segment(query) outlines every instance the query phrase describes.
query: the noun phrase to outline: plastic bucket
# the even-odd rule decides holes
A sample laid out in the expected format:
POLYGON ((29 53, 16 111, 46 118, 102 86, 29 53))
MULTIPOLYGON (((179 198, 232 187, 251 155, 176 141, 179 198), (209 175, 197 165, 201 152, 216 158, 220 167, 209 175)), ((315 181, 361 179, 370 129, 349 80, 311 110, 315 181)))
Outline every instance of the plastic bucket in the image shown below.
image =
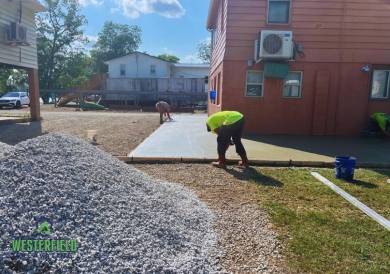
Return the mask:
POLYGON ((97 131, 95 130, 87 130, 87 138, 89 142, 93 144, 97 143, 97 131))
POLYGON ((353 157, 337 156, 334 161, 335 165, 335 178, 344 180, 349 181, 353 180, 355 167, 356 162, 356 158, 353 157))
POLYGON ((210 98, 211 100, 215 100, 216 98, 216 91, 212 90, 211 92, 210 90, 210 98))

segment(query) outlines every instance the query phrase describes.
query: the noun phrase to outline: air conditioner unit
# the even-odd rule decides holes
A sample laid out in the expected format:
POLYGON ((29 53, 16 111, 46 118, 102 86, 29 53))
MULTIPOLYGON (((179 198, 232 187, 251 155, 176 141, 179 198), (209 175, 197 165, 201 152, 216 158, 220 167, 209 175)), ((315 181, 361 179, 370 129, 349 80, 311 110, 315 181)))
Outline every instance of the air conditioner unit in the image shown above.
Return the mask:
POLYGON ((263 30, 259 32, 258 46, 259 44, 258 51, 258 58, 267 59, 288 59, 293 57, 293 42, 292 31, 263 30))
POLYGON ((26 43, 27 41, 27 28, 21 25, 17 22, 12 22, 10 23, 10 27, 9 38, 8 36, 9 41, 18 42, 22 42, 26 43))

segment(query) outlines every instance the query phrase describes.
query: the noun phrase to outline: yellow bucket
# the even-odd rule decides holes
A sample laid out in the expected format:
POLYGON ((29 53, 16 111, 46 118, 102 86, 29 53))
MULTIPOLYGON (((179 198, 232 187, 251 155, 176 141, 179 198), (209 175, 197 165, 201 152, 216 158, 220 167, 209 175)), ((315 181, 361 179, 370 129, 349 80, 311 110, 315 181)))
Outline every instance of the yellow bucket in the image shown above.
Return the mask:
POLYGON ((95 130, 87 130, 87 138, 88 142, 92 143, 93 144, 97 143, 97 131, 95 130))

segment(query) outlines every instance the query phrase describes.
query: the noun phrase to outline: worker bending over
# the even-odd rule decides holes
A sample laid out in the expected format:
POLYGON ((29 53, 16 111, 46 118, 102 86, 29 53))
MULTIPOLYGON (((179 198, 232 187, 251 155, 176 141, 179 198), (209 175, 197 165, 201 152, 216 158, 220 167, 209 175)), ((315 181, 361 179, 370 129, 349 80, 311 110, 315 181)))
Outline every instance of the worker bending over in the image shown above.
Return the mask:
POLYGON ((371 115, 369 124, 365 129, 371 132, 382 132, 386 135, 387 139, 390 139, 390 115, 389 115, 385 113, 375 113, 371 115))
POLYGON ((156 105, 156 107, 160 114, 160 124, 163 124, 163 113, 165 117, 167 115, 168 115, 168 119, 171 120, 173 120, 170 116, 169 112, 172 110, 172 107, 167 103, 163 101, 159 101, 156 105))
POLYGON ((241 141, 241 137, 245 122, 244 115, 236 111, 222 111, 214 114, 209 117, 206 123, 208 133, 209 132, 215 133, 218 135, 217 140, 217 149, 219 158, 219 162, 213 162, 212 165, 216 167, 226 168, 226 160, 225 155, 227 150, 231 144, 231 138, 236 146, 236 153, 240 156, 242 160, 238 164, 245 167, 249 166, 247 157, 245 149, 241 141))

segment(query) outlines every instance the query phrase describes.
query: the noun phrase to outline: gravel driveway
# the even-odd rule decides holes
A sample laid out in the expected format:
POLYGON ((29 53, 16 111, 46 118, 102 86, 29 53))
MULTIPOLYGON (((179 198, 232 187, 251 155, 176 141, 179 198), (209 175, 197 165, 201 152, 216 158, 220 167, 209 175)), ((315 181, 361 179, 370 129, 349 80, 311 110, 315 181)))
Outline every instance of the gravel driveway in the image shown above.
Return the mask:
MULTIPOLYGON (((283 248, 276 239, 277 234, 265 213, 258 208, 256 194, 256 186, 249 181, 255 177, 260 176, 254 168, 243 168, 236 166, 229 166, 226 170, 213 168, 208 164, 173 163, 171 164, 134 164, 133 166, 155 178, 183 185, 193 189, 198 195, 214 212, 216 216, 215 230, 219 235, 220 246, 219 263, 223 271, 230 273, 294 273, 286 267, 282 254, 283 248)), ((42 111, 43 120, 39 123, 31 123, 0 126, 0 141, 12 145, 24 140, 50 132, 64 132, 73 134, 87 140, 86 130, 95 128, 98 132, 98 143, 97 147, 115 156, 124 156, 128 154, 156 129, 160 126, 158 114, 154 113, 148 114, 144 113, 86 112, 69 111, 65 112, 52 112, 42 111)))

